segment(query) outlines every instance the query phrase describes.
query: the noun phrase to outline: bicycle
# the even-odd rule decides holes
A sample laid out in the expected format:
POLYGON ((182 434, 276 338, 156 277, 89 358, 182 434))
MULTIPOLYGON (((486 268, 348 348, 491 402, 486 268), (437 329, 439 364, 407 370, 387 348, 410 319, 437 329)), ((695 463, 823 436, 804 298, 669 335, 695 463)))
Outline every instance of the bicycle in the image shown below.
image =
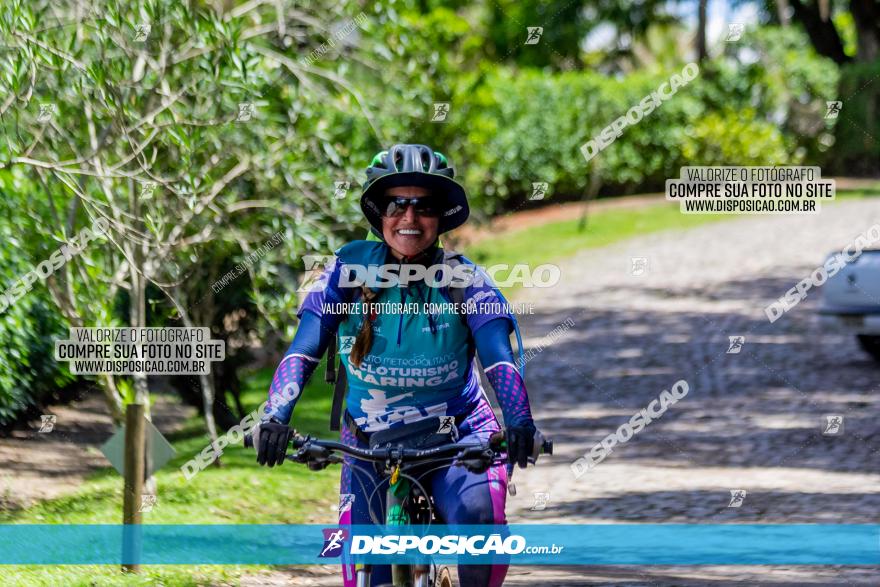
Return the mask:
MULTIPOLYGON (((420 478, 444 466, 463 466, 474 472, 483 472, 500 460, 506 446, 504 430, 491 434, 487 442, 453 442, 427 448, 407 448, 402 443, 385 445, 366 449, 347 445, 337 441, 323 440, 309 436, 295 435, 289 443, 297 452, 285 455, 285 459, 307 465, 310 470, 320 470, 331 464, 343 464, 342 453, 364 462, 384 464, 384 472, 389 481, 385 499, 386 526, 440 523, 435 514, 430 495, 416 477, 408 474, 426 465, 445 463, 421 473, 420 478)), ((392 587, 453 587, 452 575, 448 567, 437 567, 433 564, 392 564, 392 587)), ((528 462, 535 463, 539 454, 553 454, 553 442, 536 432, 533 453, 528 462)), ((357 587, 370 587, 371 564, 356 564, 357 587)), ((253 448, 253 438, 248 435, 244 441, 246 447, 253 448)), ((508 464, 508 478, 514 468, 508 464)), ((368 502, 372 502, 372 494, 368 502)))

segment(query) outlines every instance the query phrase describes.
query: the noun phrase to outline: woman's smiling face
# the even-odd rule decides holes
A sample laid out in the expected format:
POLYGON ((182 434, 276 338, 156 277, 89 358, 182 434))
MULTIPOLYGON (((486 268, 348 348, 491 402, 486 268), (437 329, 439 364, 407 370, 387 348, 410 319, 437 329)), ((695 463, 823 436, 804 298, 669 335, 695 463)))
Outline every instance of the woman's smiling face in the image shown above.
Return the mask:
MULTIPOLYGON (((382 230, 384 239, 398 259, 404 257, 410 258, 418 255, 429 248, 437 240, 439 221, 439 217, 435 215, 424 215, 417 213, 412 205, 405 207, 401 215, 388 216, 385 209, 382 216, 382 230)), ((430 192, 426 188, 414 186, 402 186, 388 189, 385 194, 385 204, 394 197, 415 198, 430 197, 430 192)))

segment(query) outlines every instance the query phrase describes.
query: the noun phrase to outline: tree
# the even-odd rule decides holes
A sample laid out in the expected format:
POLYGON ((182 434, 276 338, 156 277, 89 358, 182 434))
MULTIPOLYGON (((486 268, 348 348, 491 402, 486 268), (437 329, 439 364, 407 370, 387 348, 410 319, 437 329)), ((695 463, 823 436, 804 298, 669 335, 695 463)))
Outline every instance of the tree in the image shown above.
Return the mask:
POLYGON ((697 60, 702 63, 707 58, 707 42, 706 38, 707 16, 707 8, 708 0, 698 0, 698 17, 696 37, 696 44, 697 60))
POLYGON ((877 115, 877 104, 880 99, 880 86, 875 82, 880 74, 880 0, 853 0, 831 4, 829 0, 810 2, 803 0, 787 0, 793 10, 794 20, 801 24, 818 53, 831 59, 841 67, 841 74, 838 99, 844 103, 835 128, 835 145, 830 158, 832 164, 840 173, 872 175, 880 173, 880 122, 877 115), (843 11, 847 5, 854 25, 856 38, 854 55, 847 53, 833 13, 843 11))
MULTIPOLYGON (((324 128, 327 119, 369 121, 372 117, 360 91, 321 61, 343 54, 366 60, 370 52, 344 41, 361 28, 341 5, 320 19, 285 2, 248 2, 221 13, 196 4, 159 0, 132 3, 109 1, 84 12, 80 4, 62 8, 47 0, 31 2, 12 0, 0 8, 0 33, 9 50, 2 52, 0 124, 5 139, 0 146, 0 175, 28 192, 15 194, 26 253, 34 262, 46 258, 56 247, 99 219, 109 223, 105 244, 94 243, 45 281, 53 301, 71 326, 146 326, 149 321, 146 294, 148 283, 160 289, 176 308, 184 324, 195 325, 186 289, 188 277, 198 262, 199 248, 224 240, 248 247, 285 228, 288 241, 268 262, 295 267, 299 254, 330 246, 358 215, 352 201, 329 199, 333 178, 345 165, 339 155, 338 135, 324 128), (297 61, 288 54, 291 46, 314 50, 310 61, 297 61), (114 304, 123 291, 130 303, 125 315, 114 314, 114 304), (267 186, 280 186, 286 193, 265 198, 267 186), (279 215, 291 214, 296 230, 279 215), (344 26, 333 31, 329 18, 344 26)), ((289 317, 297 299, 292 287, 274 298, 272 307, 262 306, 277 324, 282 313, 289 317)), ((112 415, 120 423, 122 398, 113 375, 99 379, 112 415)), ((149 405, 146 377, 134 376, 136 401, 149 405)), ((200 380, 206 406, 213 404, 213 382, 207 377, 200 380)), ((211 437, 217 437, 211 409, 204 410, 211 437)))

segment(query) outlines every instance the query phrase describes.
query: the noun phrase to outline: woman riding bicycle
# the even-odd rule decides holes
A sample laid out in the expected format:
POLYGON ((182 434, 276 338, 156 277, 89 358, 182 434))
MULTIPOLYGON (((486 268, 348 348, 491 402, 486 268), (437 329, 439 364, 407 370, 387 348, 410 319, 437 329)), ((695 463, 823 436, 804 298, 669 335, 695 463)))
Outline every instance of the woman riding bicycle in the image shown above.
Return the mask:
MULTIPOLYGON (((423 145, 400 144, 376 155, 368 169, 360 205, 378 241, 355 241, 341 248, 299 308, 300 324, 292 344, 278 366, 269 391, 269 406, 257 433, 258 462, 270 466, 282 463, 291 432, 288 426, 296 399, 335 335, 339 337, 339 352, 348 382, 342 441, 351 445, 368 447, 370 436, 438 416, 453 416, 459 441, 484 441, 500 428, 480 382, 474 355, 479 356, 498 400, 507 429, 508 462, 524 468, 533 451, 535 429, 523 380, 516 367, 509 337, 515 322, 500 295, 485 275, 462 289, 472 311, 455 312, 450 285, 440 286, 428 270, 420 280, 403 280, 390 288, 374 281, 354 286, 350 268, 391 265, 402 269, 408 265, 431 266, 444 263, 448 255, 439 245, 439 235, 463 224, 470 214, 466 195, 444 156, 423 145), (424 309, 441 308, 449 311, 381 313, 377 310, 396 304, 415 304, 424 309), (364 302, 365 311, 347 315, 329 311, 336 304, 364 302)), ((508 472, 504 463, 497 463, 481 474, 456 466, 434 470, 426 479, 439 518, 446 524, 503 524, 508 472)), ((353 462, 347 457, 342 473, 341 493, 355 496, 350 509, 340 512, 340 524, 374 524, 370 511, 381 511, 383 492, 371 491, 383 481, 377 471, 367 471, 372 488, 353 476, 353 462)), ((502 585, 507 566, 460 565, 459 578, 465 586, 502 585)), ((373 567, 372 585, 391 582, 388 567, 373 567)), ((345 585, 353 585, 354 573, 345 569, 345 585)), ((462 263, 474 269, 473 264, 459 256, 462 263)))

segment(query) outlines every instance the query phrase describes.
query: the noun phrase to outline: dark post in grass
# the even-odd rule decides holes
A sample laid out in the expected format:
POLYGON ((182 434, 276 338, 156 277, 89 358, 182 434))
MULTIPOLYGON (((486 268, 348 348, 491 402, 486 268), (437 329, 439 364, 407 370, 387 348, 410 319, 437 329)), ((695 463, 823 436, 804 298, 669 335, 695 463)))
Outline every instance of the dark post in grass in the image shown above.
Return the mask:
POLYGON ((145 468, 145 412, 143 404, 128 404, 126 411, 125 444, 124 449, 124 470, 123 539, 123 571, 137 573, 140 569, 139 563, 141 546, 140 525, 142 521, 141 505, 145 468))

